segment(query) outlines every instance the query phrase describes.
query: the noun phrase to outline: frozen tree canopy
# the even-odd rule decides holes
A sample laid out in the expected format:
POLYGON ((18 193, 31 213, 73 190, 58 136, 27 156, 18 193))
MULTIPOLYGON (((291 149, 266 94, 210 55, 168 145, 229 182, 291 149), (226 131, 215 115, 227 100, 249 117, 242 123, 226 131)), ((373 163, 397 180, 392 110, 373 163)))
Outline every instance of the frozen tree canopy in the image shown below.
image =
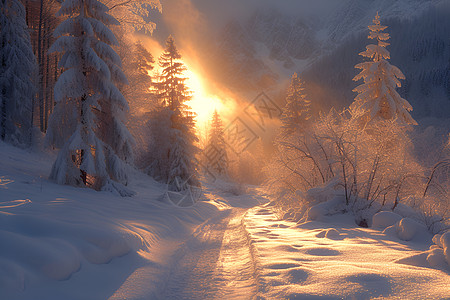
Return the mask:
POLYGON ((382 32, 388 27, 381 25, 378 13, 373 21, 373 25, 368 26, 370 30, 369 39, 377 40, 378 44, 371 44, 366 47, 366 51, 359 54, 372 60, 358 64, 354 67, 362 71, 352 79, 356 81, 363 79, 364 83, 352 90, 358 93, 353 104, 350 107, 354 114, 358 114, 367 122, 376 118, 387 119, 398 119, 399 123, 417 125, 416 121, 412 118, 409 112, 413 110, 409 102, 401 97, 395 89, 401 86, 400 79, 405 79, 404 75, 399 69, 388 62, 390 58, 390 54, 386 47, 390 44, 386 42, 390 37, 388 33, 382 32))

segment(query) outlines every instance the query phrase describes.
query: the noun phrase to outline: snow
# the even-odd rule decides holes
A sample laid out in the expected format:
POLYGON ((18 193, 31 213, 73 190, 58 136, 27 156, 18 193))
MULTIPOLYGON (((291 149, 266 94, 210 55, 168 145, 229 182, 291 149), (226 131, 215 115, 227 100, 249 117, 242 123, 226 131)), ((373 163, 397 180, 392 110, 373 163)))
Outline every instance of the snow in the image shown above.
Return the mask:
POLYGON ((447 232, 441 236, 440 239, 440 243, 444 251, 445 258, 448 264, 450 265, 450 232, 447 232))
POLYGON ((167 264, 166 260, 170 257, 187 236, 191 234, 195 227, 218 212, 217 208, 208 201, 203 201, 192 207, 178 208, 173 205, 157 201, 165 192, 164 187, 154 181, 149 177, 135 171, 130 189, 136 192, 136 196, 124 198, 109 192, 97 192, 92 190, 58 185, 46 179, 50 173, 51 163, 54 159, 54 154, 41 153, 37 154, 18 149, 0 142, 0 152, 3 156, 0 168, 0 281, 1 299, 107 299, 143 269, 155 277, 146 279, 156 284, 146 285, 145 294, 156 293, 159 287, 157 283, 167 264))
POLYGON ((422 239, 429 235, 426 226, 410 218, 402 218, 401 220, 390 226, 385 229, 383 233, 396 235, 400 239, 407 241, 415 239, 422 239))
POLYGON ((254 247, 259 281, 258 295, 265 299, 314 299, 318 298, 329 299, 371 299, 375 298, 390 299, 447 299, 450 294, 450 278, 447 271, 433 269, 428 265, 420 267, 413 267, 405 262, 401 263, 400 259, 423 254, 427 246, 425 242, 406 242, 394 237, 386 236, 378 230, 356 227, 351 216, 342 215, 323 216, 319 221, 309 221, 299 224, 289 221, 277 219, 268 207, 256 207, 249 210, 244 220, 245 225, 250 234, 251 243, 254 247))
POLYGON ((388 211, 382 211, 375 214, 372 219, 372 227, 375 228, 384 229, 393 225, 400 221, 403 217, 395 213, 388 211))
POLYGON ((430 266, 437 268, 446 269, 450 269, 450 230, 442 234, 436 234, 433 238, 434 245, 431 246, 429 251, 428 251, 426 259, 430 266))
POLYGON ((243 187, 219 180, 205 185, 203 197, 197 203, 183 207, 176 207, 167 196, 167 188, 138 171, 132 171, 128 188, 136 193, 132 197, 123 197, 109 192, 58 185, 47 179, 55 153, 34 153, 18 149, 0 142, 0 256, 0 299, 198 299, 247 299, 260 297, 260 299, 310 299, 321 297, 328 299, 354 298, 443 299, 450 295, 449 259, 450 232, 432 237, 414 220, 383 211, 374 216, 374 228, 362 228, 355 226, 354 217, 338 211, 343 199, 337 196, 327 202, 316 220, 299 223, 277 219, 265 196, 257 187, 243 187), (383 227, 396 226, 396 236, 382 234, 383 227), (400 235, 415 232, 409 241, 400 239, 400 235))
MULTIPOLYGON (((338 212, 338 211, 343 209, 343 205, 345 200, 346 199, 338 196, 330 200, 325 202, 320 203, 309 208, 306 214, 306 218, 308 221, 321 220, 326 217, 326 215, 338 212)), ((316 189, 311 189, 314 190, 316 189)))

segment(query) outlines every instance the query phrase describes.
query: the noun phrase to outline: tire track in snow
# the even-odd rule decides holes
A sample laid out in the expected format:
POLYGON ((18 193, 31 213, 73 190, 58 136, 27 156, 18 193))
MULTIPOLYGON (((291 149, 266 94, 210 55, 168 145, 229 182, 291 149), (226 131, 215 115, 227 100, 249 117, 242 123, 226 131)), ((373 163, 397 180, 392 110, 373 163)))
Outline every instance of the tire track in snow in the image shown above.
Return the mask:
POLYGON ((192 236, 174 256, 174 264, 170 271, 168 280, 161 293, 161 298, 170 299, 254 299, 256 294, 256 273, 254 261, 250 250, 248 236, 242 222, 243 217, 248 209, 234 208, 222 212, 200 226, 192 236))

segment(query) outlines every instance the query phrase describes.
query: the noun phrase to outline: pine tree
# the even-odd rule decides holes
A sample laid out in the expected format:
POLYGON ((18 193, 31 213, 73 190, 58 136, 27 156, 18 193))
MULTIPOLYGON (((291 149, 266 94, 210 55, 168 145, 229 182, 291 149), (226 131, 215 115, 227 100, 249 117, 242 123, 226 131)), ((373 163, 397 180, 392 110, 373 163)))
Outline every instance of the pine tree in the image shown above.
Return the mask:
POLYGON ((161 69, 162 69, 160 81, 156 84, 157 90, 157 95, 160 102, 164 105, 169 107, 173 112, 178 108, 186 111, 185 102, 191 99, 190 94, 185 84, 186 78, 182 76, 186 70, 186 68, 181 60, 181 55, 175 45, 175 41, 170 35, 166 41, 166 47, 159 59, 158 63, 161 69))
MULTIPOLYGON (((151 53, 139 41, 134 44, 132 53, 125 53, 124 58, 125 71, 130 84, 126 87, 123 88, 123 93, 130 106, 130 116, 128 119, 128 127, 136 140, 137 144, 136 150, 142 151, 147 141, 147 137, 142 129, 145 127, 147 114, 156 107, 156 98, 151 90, 152 84, 152 78, 149 74, 149 71, 153 70, 155 61, 151 53)), ((129 48, 125 48, 129 52, 131 52, 129 48)))
POLYGON ((33 53, 30 41, 30 37, 26 23, 25 9, 21 2, 17 0, 0 0, 0 97, 0 136, 1 140, 5 140, 17 145, 26 145, 31 143, 33 98, 35 90, 33 81, 33 77, 37 69, 36 60, 33 53))
POLYGON ((302 129, 311 118, 311 102, 307 98, 305 94, 302 80, 298 77, 297 73, 294 73, 291 80, 286 99, 286 104, 283 110, 283 113, 281 117, 283 134, 291 134, 298 131, 302 129))
POLYGON ((153 177, 156 180, 165 183, 167 183, 169 176, 169 155, 171 146, 171 140, 170 135, 172 132, 172 124, 171 119, 173 112, 167 107, 159 105, 147 114, 148 121, 145 127, 147 128, 146 136, 147 146, 143 155, 140 159, 142 162, 141 164, 144 168, 146 173, 153 177))
POLYGON ((209 135, 209 140, 207 145, 204 150, 204 155, 206 159, 206 165, 209 171, 211 171, 215 174, 220 175, 226 175, 228 172, 228 159, 225 142, 224 135, 224 130, 223 126, 222 121, 217 111, 214 111, 211 122, 211 125, 209 135))
POLYGON ((149 94, 149 89, 152 84, 151 77, 148 72, 154 69, 153 65, 155 61, 151 53, 144 47, 140 41, 137 41, 135 44, 134 59, 130 65, 135 71, 135 75, 133 79, 134 85, 141 87, 148 96, 149 94))
POLYGON ((126 189, 110 179, 126 183, 126 175, 123 160, 130 156, 132 139, 127 129, 122 122, 124 111, 128 109, 128 104, 116 86, 117 83, 126 83, 127 81, 121 70, 121 61, 110 45, 118 44, 115 36, 106 25, 118 25, 117 21, 107 13, 109 9, 97 0, 65 0, 57 14, 70 16, 57 27, 54 34, 59 37, 52 46, 51 51, 64 53, 59 64, 65 70, 59 77, 55 87, 55 99, 57 104, 50 120, 50 125, 47 135, 47 143, 62 147, 53 166, 50 178, 61 184, 66 184, 113 190, 123 195, 129 194, 126 189))
POLYGON ((140 111, 150 111, 149 108, 153 108, 154 104, 152 100, 153 94, 150 89, 153 83, 149 71, 153 70, 155 61, 151 53, 144 47, 140 41, 137 41, 134 46, 134 50, 130 61, 126 68, 130 84, 126 93, 130 99, 131 113, 134 115, 139 114, 140 111))
MULTIPOLYGON (((183 74, 186 69, 181 60, 181 56, 176 47, 173 39, 170 35, 166 42, 166 47, 159 60, 159 65, 162 69, 159 81, 155 84, 157 96, 160 101, 161 108, 153 113, 156 114, 160 113, 170 117, 170 128, 165 128, 169 131, 164 134, 169 142, 168 147, 162 154, 162 158, 157 158, 160 172, 153 168, 148 172, 169 184, 170 189, 178 191, 186 189, 190 185, 199 186, 196 160, 195 155, 200 151, 196 145, 198 139, 195 133, 195 114, 190 111, 186 103, 191 97, 185 82, 183 74), (159 165, 166 160, 166 166, 159 165), (167 167, 168 172, 163 171, 167 167)), ((152 143, 149 152, 160 151, 153 147, 159 147, 159 145, 152 143)), ((151 166, 155 167, 155 161, 149 162, 151 166)), ((151 128, 151 131, 158 132, 158 128, 151 128)), ((159 124, 153 124, 155 127, 159 124)), ((151 138, 155 139, 155 135, 151 138)))
POLYGON ((402 124, 410 124, 417 125, 416 121, 413 119, 409 113, 412 109, 411 105, 397 93, 396 88, 401 86, 399 79, 405 79, 404 75, 399 69, 388 62, 390 58, 390 54, 386 47, 390 44, 385 42, 391 38, 388 33, 382 32, 388 27, 381 25, 378 13, 373 21, 373 25, 368 26, 370 30, 368 38, 376 40, 378 44, 371 44, 367 46, 365 51, 359 54, 372 60, 370 61, 357 64, 354 68, 361 69, 360 73, 353 78, 354 82, 363 79, 364 83, 352 90, 358 93, 353 103, 350 107, 353 114, 358 116, 365 123, 377 118, 384 119, 396 119, 402 124))

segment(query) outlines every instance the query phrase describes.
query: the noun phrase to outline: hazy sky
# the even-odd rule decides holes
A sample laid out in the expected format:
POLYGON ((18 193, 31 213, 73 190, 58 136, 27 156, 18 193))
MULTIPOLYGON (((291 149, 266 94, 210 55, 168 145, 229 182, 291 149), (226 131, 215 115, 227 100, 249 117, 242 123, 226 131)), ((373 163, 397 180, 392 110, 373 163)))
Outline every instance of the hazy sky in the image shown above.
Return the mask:
POLYGON ((217 0, 192 0, 193 4, 200 10, 205 13, 211 15, 213 20, 220 21, 225 20, 231 17, 238 17, 243 15, 247 15, 260 8, 269 8, 276 9, 285 14, 304 15, 323 15, 328 13, 334 9, 339 3, 346 0, 227 0, 223 1, 217 0))
POLYGON ((155 34, 157 39, 161 40, 170 33, 177 35, 189 35, 201 33, 202 34, 216 30, 222 29, 225 24, 232 20, 239 20, 248 18, 254 12, 259 9, 272 9, 277 10, 284 14, 291 14, 301 16, 306 16, 325 17, 339 5, 348 0, 161 0, 163 8, 163 16, 155 20, 159 28, 155 34))

